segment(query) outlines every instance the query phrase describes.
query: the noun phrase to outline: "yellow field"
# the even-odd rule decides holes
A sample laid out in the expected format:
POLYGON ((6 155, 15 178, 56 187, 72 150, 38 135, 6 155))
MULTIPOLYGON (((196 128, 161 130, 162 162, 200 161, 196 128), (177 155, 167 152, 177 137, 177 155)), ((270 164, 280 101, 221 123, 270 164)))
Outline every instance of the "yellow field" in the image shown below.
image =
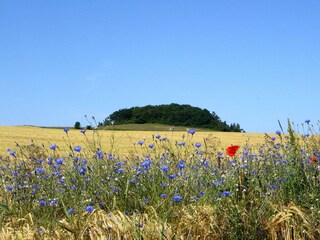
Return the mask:
MULTIPOLYGON (((166 137, 173 143, 176 141, 189 141, 192 143, 199 142, 203 145, 204 138, 208 138, 212 141, 219 142, 219 146, 222 149, 230 145, 238 145, 243 146, 247 141, 250 144, 255 145, 264 141, 264 134, 248 133, 236 133, 214 132, 196 132, 193 137, 185 132, 179 132, 161 131, 157 132, 147 131, 107 131, 99 130, 98 133, 100 137, 103 150, 107 152, 112 149, 112 142, 114 143, 113 152, 120 154, 125 154, 134 149, 135 146, 139 140, 145 140, 145 144, 147 145, 152 142, 152 135, 159 135, 162 137, 166 137)), ((67 150, 68 137, 62 129, 53 129, 33 127, 14 127, 0 126, 0 153, 3 154, 7 148, 15 149, 15 145, 16 141, 20 145, 29 145, 32 139, 36 145, 44 144, 47 149, 52 144, 57 144, 61 150, 67 150)), ((85 147, 87 142, 85 136, 78 130, 71 129, 68 134, 70 138, 70 142, 72 146, 80 145, 80 146, 85 147)), ((91 130, 87 130, 86 136, 88 137, 89 141, 92 141, 95 135, 96 140, 98 136, 91 130)))

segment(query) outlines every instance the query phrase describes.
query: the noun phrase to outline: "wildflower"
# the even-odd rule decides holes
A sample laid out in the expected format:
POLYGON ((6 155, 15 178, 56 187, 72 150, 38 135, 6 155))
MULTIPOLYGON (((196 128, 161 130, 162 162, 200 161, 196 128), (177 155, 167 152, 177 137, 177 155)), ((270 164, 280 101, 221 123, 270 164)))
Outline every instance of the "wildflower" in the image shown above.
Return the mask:
POLYGON ((140 141, 142 140, 138 141, 138 145, 142 146, 144 143, 144 141, 140 141))
POLYGON ((80 176, 81 175, 85 175, 87 169, 85 168, 87 167, 81 167, 79 171, 80 176))
POLYGON ((182 197, 178 195, 174 195, 172 198, 173 201, 176 202, 180 202, 183 198, 182 197))
POLYGON ((77 189, 76 185, 72 185, 70 188, 72 189, 70 190, 76 190, 77 189))
POLYGON ((180 170, 184 168, 185 168, 185 161, 184 160, 180 160, 178 164, 177 165, 178 169, 180 170))
POLYGON ((36 169, 36 173, 38 174, 42 174, 46 171, 42 168, 38 167, 36 169))
POLYGON ((312 156, 310 159, 311 163, 317 163, 317 157, 316 156, 312 156))
POLYGON ((171 175, 168 175, 168 178, 171 180, 175 178, 177 176, 173 174, 169 174, 171 175))
POLYGON ((196 130, 194 129, 189 129, 188 132, 189 134, 194 135, 196 132, 196 130))
POLYGON ((160 135, 156 135, 155 138, 160 139, 162 137, 160 135))
POLYGON ((64 159, 62 158, 60 158, 56 160, 56 163, 59 165, 63 164, 64 159))
POLYGON ((230 191, 224 191, 223 194, 224 196, 228 197, 232 196, 231 195, 230 191))
POLYGON ((75 209, 74 208, 70 208, 67 212, 68 215, 71 215, 75 213, 75 209))
POLYGON ((143 162, 140 164, 145 170, 149 169, 149 168, 152 163, 153 162, 149 159, 147 159, 147 160, 143 162))
POLYGON ((281 133, 278 129, 276 132, 277 135, 281 135, 281 133))
POLYGON ((151 149, 155 148, 154 147, 154 144, 150 144, 148 147, 151 149))
POLYGON ((270 185, 270 187, 269 187, 271 190, 278 189, 278 186, 274 185, 270 185))
POLYGON ((87 212, 92 213, 94 211, 94 207, 90 205, 86 207, 85 210, 87 212))
POLYGON ((83 134, 87 133, 86 132, 86 131, 87 130, 83 129, 79 131, 83 134))
POLYGON ((56 144, 52 144, 52 145, 48 147, 52 150, 56 150, 57 145, 56 144))
POLYGON ((9 191, 12 191, 13 189, 13 187, 12 186, 8 186, 5 188, 9 191))
POLYGON ((56 200, 51 200, 49 204, 50 206, 50 207, 54 208, 57 207, 58 203, 58 201, 56 200))
POLYGON ((195 147, 198 148, 202 147, 201 146, 201 143, 195 143, 195 147))
POLYGON ((10 151, 9 155, 10 153, 10 156, 16 157, 16 152, 14 151, 10 151))
POLYGON ((103 152, 99 151, 97 151, 96 154, 98 157, 98 159, 102 160, 104 157, 103 152))
POLYGON ((168 195, 163 193, 161 194, 160 195, 161 198, 166 198, 167 196, 168 195))
POLYGON ((178 144, 177 142, 178 146, 185 146, 185 142, 178 142, 178 144))
POLYGON ((240 147, 241 146, 235 145, 233 146, 231 146, 226 149, 227 154, 231 157, 233 157, 236 153, 237 151, 240 147))
POLYGON ((74 150, 77 152, 80 152, 81 150, 81 146, 77 146, 75 148, 74 146, 74 150))
POLYGON ((125 170, 122 168, 118 168, 116 171, 116 173, 121 173, 125 170))
POLYGON ((168 165, 163 165, 165 166, 161 166, 160 169, 164 172, 168 172, 169 169, 168 165))
POLYGON ((44 199, 40 199, 39 202, 40 206, 46 206, 46 203, 44 199))
POLYGON ((64 128, 64 132, 67 133, 68 133, 69 129, 70 128, 64 128))
POLYGON ((148 203, 150 200, 147 198, 145 198, 144 201, 144 203, 148 203))

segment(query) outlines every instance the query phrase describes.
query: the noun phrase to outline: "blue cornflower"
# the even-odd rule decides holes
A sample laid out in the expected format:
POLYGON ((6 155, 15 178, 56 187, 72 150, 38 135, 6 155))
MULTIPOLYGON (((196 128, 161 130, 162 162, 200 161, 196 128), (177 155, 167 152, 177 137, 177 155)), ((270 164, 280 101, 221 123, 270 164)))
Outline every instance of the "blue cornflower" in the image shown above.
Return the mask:
POLYGON ((168 172, 169 169, 168 165, 163 165, 165 166, 161 166, 160 169, 164 172, 168 172))
POLYGON ((59 165, 63 164, 64 159, 62 158, 60 158, 56 160, 56 163, 59 165))
POLYGON ((84 165, 87 164, 87 160, 85 159, 83 159, 81 163, 84 165))
POLYGON ((90 205, 86 207, 85 210, 85 211, 90 213, 94 211, 94 207, 90 205))
POLYGON ((118 168, 117 170, 116 168, 116 173, 123 173, 124 169, 122 168, 118 168))
POLYGON ((58 201, 56 200, 51 200, 49 203, 50 207, 54 208, 58 206, 58 201))
POLYGON ((18 169, 17 171, 12 171, 11 174, 13 176, 17 176, 19 173, 18 169))
POLYGON ((87 171, 86 167, 81 167, 79 171, 80 176, 81 175, 85 175, 86 171, 87 171))
POLYGON ((70 188, 72 189, 70 190, 76 190, 77 189, 76 185, 72 185, 70 188))
POLYGON ((194 129, 189 129, 188 132, 189 134, 194 135, 196 132, 196 130, 194 129))
POLYGON ((278 129, 276 132, 277 135, 281 135, 281 133, 278 129))
POLYGON ((77 152, 80 152, 81 150, 81 146, 77 146, 75 148, 74 146, 74 150, 77 152))
POLYGON ((269 187, 271 190, 278 189, 278 186, 274 185, 270 185, 270 187, 269 187))
POLYGON ((149 144, 148 148, 149 147, 151 149, 155 148, 154 147, 154 144, 149 144))
POLYGON ((177 143, 178 145, 179 146, 185 146, 185 142, 181 141, 183 142, 179 142, 177 143))
POLYGON ((145 198, 144 201, 144 203, 148 203, 149 202, 149 198, 145 198))
POLYGON ((83 129, 79 131, 83 134, 87 133, 86 132, 86 131, 87 130, 83 129))
POLYGON ((10 151, 9 155, 10 153, 10 156, 16 157, 16 152, 14 151, 10 151))
POLYGON ((183 198, 182 197, 178 195, 174 195, 172 198, 173 201, 176 202, 180 202, 183 198))
POLYGON ((146 160, 140 164, 145 170, 149 169, 149 168, 152 163, 153 162, 149 159, 146 160))
POLYGON ((161 194, 160 195, 161 198, 166 198, 167 196, 168 195, 163 193, 161 194))
POLYGON ((96 154, 98 157, 98 159, 102 160, 104 157, 103 152, 101 151, 97 151, 96 154))
POLYGON ((9 191, 12 191, 13 189, 13 187, 12 186, 8 186, 5 188, 9 191))
POLYGON ((67 212, 68 215, 71 215, 75 213, 76 212, 74 208, 70 208, 67 212))
POLYGON ((68 133, 69 129, 70 128, 64 128, 64 132, 67 133, 68 133))
POLYGON ((42 159, 38 159, 37 162, 39 164, 43 163, 44 160, 42 159))
POLYGON ((39 202, 40 205, 42 206, 46 206, 46 203, 44 199, 40 199, 39 202))
POLYGON ((56 144, 52 144, 52 145, 48 147, 52 150, 56 150, 57 146, 56 144))
POLYGON ((201 146, 201 143, 195 143, 195 147, 198 148, 202 147, 201 146))
POLYGON ((185 161, 184 160, 180 160, 178 164, 177 165, 178 169, 180 170, 184 168, 185 168, 185 161))
POLYGON ((271 140, 274 141, 277 139, 275 137, 271 137, 271 140))
POLYGON ((36 169, 36 173, 38 174, 42 174, 46 171, 42 168, 38 167, 36 169))
POLYGON ((162 137, 160 135, 156 135, 155 138, 160 139, 162 137))
POLYGON ((168 175, 168 178, 171 180, 175 178, 177 176, 173 174, 169 174, 171 175, 168 175))
POLYGON ((142 140, 138 141, 138 143, 141 147, 144 143, 144 141, 140 141, 142 140))
POLYGON ((230 191, 224 191, 223 194, 224 196, 228 197, 232 196, 231 195, 230 191))

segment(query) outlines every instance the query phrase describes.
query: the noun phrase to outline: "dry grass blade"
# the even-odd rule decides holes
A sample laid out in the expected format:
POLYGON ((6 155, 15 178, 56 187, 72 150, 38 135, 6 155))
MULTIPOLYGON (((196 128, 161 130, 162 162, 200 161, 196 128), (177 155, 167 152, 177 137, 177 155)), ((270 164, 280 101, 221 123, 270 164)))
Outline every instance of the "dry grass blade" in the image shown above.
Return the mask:
POLYGON ((270 217, 265 228, 268 232, 272 240, 273 239, 283 239, 287 240, 292 239, 307 239, 314 240, 318 239, 319 235, 319 231, 316 226, 311 224, 312 221, 308 219, 306 214, 300 209, 292 203, 287 206, 274 207, 277 213, 273 216, 270 217))

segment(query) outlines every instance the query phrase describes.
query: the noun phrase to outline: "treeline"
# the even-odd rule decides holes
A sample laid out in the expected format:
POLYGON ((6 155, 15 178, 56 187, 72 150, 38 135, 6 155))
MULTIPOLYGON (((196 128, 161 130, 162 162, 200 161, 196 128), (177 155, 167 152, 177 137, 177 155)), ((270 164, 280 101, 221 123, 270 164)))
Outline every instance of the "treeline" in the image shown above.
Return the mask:
POLYGON ((204 128, 208 128, 213 130, 222 131, 240 132, 243 131, 238 123, 233 123, 229 125, 224 121, 221 121, 219 117, 214 111, 210 113, 207 109, 203 109, 196 107, 188 105, 181 105, 173 103, 172 104, 162 105, 157 105, 155 106, 149 105, 142 107, 134 107, 127 109, 121 109, 112 113, 112 114, 107 117, 103 123, 103 125, 118 124, 116 125, 133 123, 137 124, 152 123, 165 124, 175 126, 183 126, 204 128))

